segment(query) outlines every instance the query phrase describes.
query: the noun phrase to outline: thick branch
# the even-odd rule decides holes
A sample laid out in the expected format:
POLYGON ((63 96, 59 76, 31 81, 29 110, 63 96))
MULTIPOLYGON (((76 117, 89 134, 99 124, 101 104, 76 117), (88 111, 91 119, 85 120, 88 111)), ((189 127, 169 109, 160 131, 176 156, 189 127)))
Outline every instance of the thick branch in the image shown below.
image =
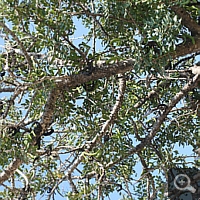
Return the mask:
POLYGON ((15 88, 1 88, 0 91, 0 93, 5 92, 14 92, 15 90, 15 88))
POLYGON ((98 61, 96 67, 94 67, 92 73, 88 75, 88 74, 83 72, 83 73, 76 74, 66 77, 66 79, 59 80, 55 81, 58 83, 60 89, 77 87, 77 85, 85 83, 91 81, 93 81, 118 74, 122 74, 129 71, 133 70, 135 62, 135 60, 133 59, 128 59, 124 61, 120 61, 119 63, 108 64, 107 66, 106 61, 98 61))
POLYGON ((182 18, 182 24, 185 26, 191 31, 192 35, 192 36, 197 35, 200 33, 200 26, 192 19, 190 14, 188 14, 184 8, 177 5, 176 6, 172 6, 171 8, 175 13, 176 14, 181 18, 182 18))
POLYGON ((18 169, 19 166, 23 163, 21 159, 19 158, 15 158, 9 166, 7 167, 6 168, 0 175, 0 185, 5 181, 9 179, 10 176, 14 173, 16 169, 18 169))
POLYGON ((42 128, 43 126, 43 130, 44 130, 49 127, 49 124, 52 119, 53 113, 55 108, 55 104, 58 94, 59 94, 59 90, 55 87, 53 88, 52 88, 48 95, 46 104, 44 110, 41 120, 41 123, 40 121, 42 128))
POLYGON ((175 52, 170 53, 170 54, 172 57, 173 58, 185 56, 188 54, 194 53, 200 51, 200 38, 199 36, 195 36, 193 37, 195 42, 194 45, 192 41, 193 40, 187 39, 188 40, 184 43, 182 43, 177 46, 175 52))

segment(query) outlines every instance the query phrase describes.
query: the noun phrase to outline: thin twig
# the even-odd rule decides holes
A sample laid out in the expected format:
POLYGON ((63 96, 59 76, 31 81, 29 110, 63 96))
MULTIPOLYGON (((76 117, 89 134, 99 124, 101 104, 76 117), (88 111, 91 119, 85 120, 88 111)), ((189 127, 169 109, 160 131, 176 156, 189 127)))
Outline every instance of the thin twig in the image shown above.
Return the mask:
POLYGON ((29 69, 29 74, 31 71, 32 67, 32 63, 31 59, 22 43, 14 33, 14 32, 11 31, 5 24, 0 21, 0 26, 1 26, 8 32, 9 32, 10 35, 16 40, 24 54, 25 57, 28 63, 29 69))

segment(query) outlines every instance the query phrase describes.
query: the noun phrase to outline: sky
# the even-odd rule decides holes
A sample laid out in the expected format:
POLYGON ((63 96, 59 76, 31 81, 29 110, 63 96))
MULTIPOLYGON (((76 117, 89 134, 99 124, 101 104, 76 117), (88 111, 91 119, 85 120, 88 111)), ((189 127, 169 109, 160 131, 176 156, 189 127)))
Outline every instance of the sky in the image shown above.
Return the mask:
MULTIPOLYGON (((74 35, 74 38, 79 38, 83 36, 83 35, 87 35, 87 30, 81 23, 81 21, 74 18, 76 27, 77 27, 77 30, 74 35)), ((179 147, 177 143, 175 146, 175 147, 179 152, 180 154, 187 155, 193 155, 192 147, 186 146, 188 147, 179 147)), ((142 167, 140 163, 137 163, 135 170, 136 168, 137 176, 134 178, 139 178, 142 171, 142 167)), ((110 194, 109 198, 105 198, 105 200, 109 199, 116 199, 116 200, 121 198, 118 194, 117 192, 114 192, 110 194)), ((97 41, 96 50, 101 49, 101 51, 103 47, 101 46, 100 41, 97 41)), ((76 44, 76 45, 83 39, 73 39, 74 44, 76 44)), ((58 195, 56 195, 56 199, 58 200, 62 200, 67 198, 63 198, 58 195)), ((0 36, 0 45, 5 45, 4 44, 3 39, 0 36)), ((7 96, 8 94, 1 93, 0 96, 0 100, 2 97, 3 99, 5 95, 7 96)), ((67 187, 67 182, 64 182, 63 185, 64 188, 69 187, 69 184, 67 187)), ((188 158, 187 161, 192 161, 195 159, 193 158, 188 158)), ((41 198, 42 200, 47 198, 45 196, 41 198)), ((89 44, 92 45, 91 41, 89 44)), ((2 188, 3 187, 0 187, 0 191, 2 188)), ((1 46, 0 47, 1 50, 1 46)))

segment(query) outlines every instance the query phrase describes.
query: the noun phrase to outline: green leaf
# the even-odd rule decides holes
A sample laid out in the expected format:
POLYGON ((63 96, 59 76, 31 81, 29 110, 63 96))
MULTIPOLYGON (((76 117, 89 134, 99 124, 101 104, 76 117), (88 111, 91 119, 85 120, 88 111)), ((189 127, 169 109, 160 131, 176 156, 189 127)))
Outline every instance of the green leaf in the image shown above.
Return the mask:
POLYGON ((118 57, 113 57, 111 58, 106 61, 106 64, 116 63, 115 62, 120 58, 118 57))
POLYGON ((187 34, 182 34, 185 39, 185 43, 186 41, 186 37, 189 37, 192 41, 193 44, 195 44, 195 41, 193 37, 187 34))
POLYGON ((116 46, 120 46, 121 44, 121 39, 117 38, 116 38, 112 40, 111 39, 110 44, 116 46), (113 44, 116 43, 116 45, 113 44))

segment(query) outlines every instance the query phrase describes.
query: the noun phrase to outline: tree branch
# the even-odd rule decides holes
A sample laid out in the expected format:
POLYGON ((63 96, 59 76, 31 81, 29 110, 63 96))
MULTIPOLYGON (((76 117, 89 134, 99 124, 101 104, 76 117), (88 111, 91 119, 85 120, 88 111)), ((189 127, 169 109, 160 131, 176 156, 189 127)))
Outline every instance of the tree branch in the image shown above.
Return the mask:
POLYGON ((117 63, 110 64, 106 64, 106 61, 98 61, 96 67, 94 67, 91 75, 86 74, 82 72, 69 76, 59 77, 63 79, 55 81, 58 83, 60 89, 73 88, 77 86, 78 85, 91 81, 93 81, 107 77, 109 77, 113 75, 120 74, 130 71, 134 68, 135 60, 136 59, 131 59, 131 58, 124 61, 121 61, 117 63))
POLYGON ((175 52, 173 52, 169 53, 170 57, 171 55, 173 60, 174 58, 179 57, 186 56, 188 54, 194 53, 200 51, 200 38, 197 36, 193 36, 193 38, 195 42, 194 44, 193 41, 191 39, 187 39, 185 43, 182 43, 177 46, 175 52))
POLYGON ((125 159, 137 152, 140 152, 146 145, 146 144, 150 142, 156 134, 160 127, 164 121, 168 114, 175 105, 191 90, 196 87, 196 86, 200 80, 200 75, 197 74, 193 79, 180 90, 169 103, 164 113, 160 115, 161 116, 157 118, 157 120, 153 126, 151 131, 150 132, 144 139, 142 142, 128 152, 126 156, 120 156, 120 158, 114 161, 112 161, 106 165, 106 168, 109 168, 115 164, 120 162, 120 161, 125 159))
POLYGON ((178 5, 174 6, 171 7, 171 8, 175 13, 176 14, 182 19, 182 24, 190 30, 192 34, 192 36, 198 35, 200 32, 200 27, 191 17, 186 11, 183 7, 181 7, 178 5))
POLYGON ((59 90, 55 85, 50 91, 48 95, 46 104, 45 105, 44 111, 42 116, 41 121, 40 123, 43 128, 43 130, 46 130, 49 126, 49 124, 52 119, 53 114, 55 107, 55 103, 57 99, 57 97, 59 93, 59 90))
MULTIPOLYGON (((49 122, 51 121, 53 113, 55 108, 55 104, 57 97, 59 93, 59 91, 55 86, 49 93, 45 107, 44 112, 42 116, 41 123, 41 125, 44 131, 45 130, 49 127, 49 122)), ((15 158, 11 164, 0 174, 0 184, 7 180, 9 178, 11 174, 13 174, 16 169, 23 163, 21 159, 19 158, 15 158)), ((39 134, 41 135, 36 137, 40 137, 42 135, 43 131, 39 134)), ((33 142, 35 142, 34 140, 33 142)))
MULTIPOLYGON (((109 118, 109 120, 107 120, 102 128, 102 130, 96 136, 87 146, 87 150, 91 150, 105 134, 109 126, 114 120, 117 116, 118 111, 121 106, 123 99, 126 86, 126 82, 124 76, 123 77, 120 73, 119 82, 119 91, 115 106, 114 106, 109 118)), ((67 172, 63 178, 55 185, 50 194, 51 195, 57 187, 64 179, 68 179, 69 182, 73 192, 77 192, 76 186, 74 184, 72 180, 71 175, 76 168, 81 162, 84 158, 84 151, 76 160, 71 167, 67 172)))
POLYGON ((5 168, 5 169, 0 175, 0 185, 5 181, 9 179, 10 176, 14 173, 16 169, 18 169, 19 166, 23 163, 21 159, 19 158, 14 158, 14 159, 10 164, 9 166, 5 168))
POLYGON ((25 57, 28 63, 29 67, 29 72, 30 72, 32 67, 32 63, 31 59, 22 43, 14 33, 14 32, 11 31, 5 24, 0 21, 0 26, 1 26, 15 39, 19 45, 21 49, 22 50, 25 57))

